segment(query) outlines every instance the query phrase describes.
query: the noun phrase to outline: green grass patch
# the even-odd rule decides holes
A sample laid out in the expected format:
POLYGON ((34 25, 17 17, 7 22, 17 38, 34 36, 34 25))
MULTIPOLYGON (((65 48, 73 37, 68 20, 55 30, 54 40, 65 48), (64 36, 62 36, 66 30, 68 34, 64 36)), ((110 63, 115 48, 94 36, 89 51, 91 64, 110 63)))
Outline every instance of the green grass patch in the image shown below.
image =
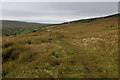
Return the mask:
POLYGON ((61 52, 63 51, 63 49, 59 49, 56 51, 54 51, 50 54, 53 56, 57 58, 62 58, 65 53, 61 52))
POLYGON ((3 50, 2 56, 3 62, 10 60, 18 59, 16 58, 18 57, 20 53, 22 53, 26 50, 25 46, 18 45, 16 48, 16 46, 10 47, 6 49, 3 50))
POLYGON ((19 33, 29 33, 36 30, 36 31, 42 28, 42 26, 38 26, 34 27, 26 28, 21 32, 19 33))
POLYGON ((31 62, 31 58, 32 58, 34 53, 30 52, 27 52, 23 53, 23 54, 20 59, 19 62, 22 63, 27 62, 31 62))

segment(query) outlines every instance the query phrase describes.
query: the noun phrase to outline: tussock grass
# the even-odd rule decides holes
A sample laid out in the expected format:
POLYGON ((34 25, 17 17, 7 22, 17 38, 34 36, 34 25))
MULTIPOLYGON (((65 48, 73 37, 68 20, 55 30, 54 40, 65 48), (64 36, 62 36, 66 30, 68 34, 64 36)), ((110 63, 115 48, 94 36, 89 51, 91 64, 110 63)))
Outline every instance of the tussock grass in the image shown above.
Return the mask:
POLYGON ((79 24, 74 22, 75 23, 66 24, 56 25, 53 27, 48 27, 33 33, 25 34, 18 35, 14 36, 3 37, 3 54, 2 52, 3 58, 3 78, 117 78, 118 76, 118 37, 117 18, 114 17, 110 18, 96 19, 95 21, 82 23, 79 24), (105 27, 111 25, 115 27, 105 27))
POLYGON ((3 48, 7 48, 13 45, 13 42, 6 42, 8 43, 3 43, 2 46, 3 48))
POLYGON ((10 47, 4 50, 3 51, 2 55, 3 61, 4 62, 10 59, 12 60, 16 59, 19 55, 21 53, 23 53, 26 48, 23 46, 19 45, 16 47, 17 46, 10 47))
POLYGON ((22 63, 27 62, 31 62, 32 61, 33 53, 34 52, 30 52, 28 53, 23 53, 23 54, 20 58, 19 62, 22 63))

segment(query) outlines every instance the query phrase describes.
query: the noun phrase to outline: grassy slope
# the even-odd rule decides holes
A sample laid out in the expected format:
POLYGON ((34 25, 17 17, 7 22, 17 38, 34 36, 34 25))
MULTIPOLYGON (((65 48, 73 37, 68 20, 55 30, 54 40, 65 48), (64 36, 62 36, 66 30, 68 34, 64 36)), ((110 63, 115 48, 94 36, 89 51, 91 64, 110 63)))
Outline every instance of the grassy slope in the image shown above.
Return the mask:
POLYGON ((24 22, 16 21, 11 21, 3 20, 2 23, 2 34, 3 36, 7 35, 11 35, 13 33, 25 33, 32 32, 33 29, 37 29, 40 28, 46 24, 31 23, 24 22), (37 28, 34 28, 35 27, 37 28))
POLYGON ((36 32, 27 34, 15 35, 16 36, 3 37, 3 78, 15 78, 13 77, 20 78, 51 78, 49 77, 56 78, 89 78, 93 77, 98 78, 102 77, 105 78, 113 78, 118 77, 118 38, 117 17, 108 17, 110 18, 106 18, 98 19, 92 22, 86 23, 77 23, 67 24, 57 25, 46 28, 44 28, 36 32))

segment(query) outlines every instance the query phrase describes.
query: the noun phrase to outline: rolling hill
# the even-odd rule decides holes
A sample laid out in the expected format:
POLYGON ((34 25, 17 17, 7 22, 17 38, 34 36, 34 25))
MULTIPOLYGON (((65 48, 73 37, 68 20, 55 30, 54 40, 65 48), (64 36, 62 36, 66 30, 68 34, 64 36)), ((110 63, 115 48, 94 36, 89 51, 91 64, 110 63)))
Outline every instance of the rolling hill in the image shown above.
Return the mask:
MULTIPOLYGON (((4 37, 1 39, 3 39, 3 43, 2 48, 3 52, 2 54, 3 60, 2 64, 3 69, 2 74, 3 78, 118 78, 118 15, 114 15, 110 16, 94 19, 93 20, 89 19, 82 21, 75 21, 61 24, 57 25, 52 25, 48 27, 45 27, 35 32, 23 34, 4 37)), ((13 24, 16 25, 18 24, 13 24)))
POLYGON ((46 25, 48 24, 33 23, 26 22, 18 21, 2 20, 2 35, 5 36, 9 36, 15 33, 17 34, 26 33, 32 32, 34 29, 39 29, 45 26, 46 25))

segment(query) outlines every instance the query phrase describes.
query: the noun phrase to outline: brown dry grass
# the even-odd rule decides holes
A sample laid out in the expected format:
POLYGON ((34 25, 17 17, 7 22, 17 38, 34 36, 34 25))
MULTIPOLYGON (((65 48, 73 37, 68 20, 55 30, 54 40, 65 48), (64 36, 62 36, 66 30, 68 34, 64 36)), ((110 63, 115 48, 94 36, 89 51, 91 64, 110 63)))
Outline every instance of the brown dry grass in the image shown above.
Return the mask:
POLYGON ((37 32, 26 34, 17 35, 15 36, 3 37, 3 77, 10 78, 117 78, 118 76, 118 26, 117 17, 110 17, 112 18, 108 18, 98 19, 95 21, 87 23, 77 23, 67 24, 57 25, 50 27, 44 28, 37 32))

